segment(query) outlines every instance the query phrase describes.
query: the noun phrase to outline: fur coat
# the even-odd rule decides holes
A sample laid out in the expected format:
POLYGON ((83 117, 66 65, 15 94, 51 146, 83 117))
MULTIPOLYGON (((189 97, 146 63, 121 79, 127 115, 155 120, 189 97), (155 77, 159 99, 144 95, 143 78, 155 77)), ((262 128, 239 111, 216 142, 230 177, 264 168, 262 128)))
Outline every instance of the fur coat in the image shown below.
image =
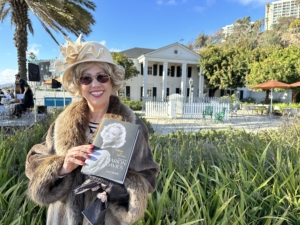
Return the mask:
MULTIPOLYGON (((96 192, 88 191, 82 194, 75 195, 73 190, 84 182, 86 178, 80 171, 82 166, 80 166, 69 174, 59 180, 58 173, 63 164, 64 158, 68 150, 74 146, 87 144, 86 135, 89 122, 88 114, 89 109, 86 100, 82 99, 81 101, 72 103, 62 112, 50 127, 47 134, 45 142, 33 146, 27 156, 26 165, 26 175, 30 180, 28 188, 28 195, 32 200, 40 205, 44 205, 48 206, 47 219, 47 224, 64 225, 87 225, 88 223, 81 212, 96 199, 96 192)), ((143 216, 147 206, 148 193, 152 193, 155 189, 156 183, 156 176, 160 170, 158 164, 153 161, 153 156, 148 141, 148 131, 146 126, 140 119, 136 117, 132 110, 120 102, 119 98, 111 95, 108 110, 104 117, 125 121, 138 124, 140 130, 124 185, 129 195, 129 204, 128 211, 116 203, 109 203, 105 218, 105 225, 125 225, 134 223, 143 216)))

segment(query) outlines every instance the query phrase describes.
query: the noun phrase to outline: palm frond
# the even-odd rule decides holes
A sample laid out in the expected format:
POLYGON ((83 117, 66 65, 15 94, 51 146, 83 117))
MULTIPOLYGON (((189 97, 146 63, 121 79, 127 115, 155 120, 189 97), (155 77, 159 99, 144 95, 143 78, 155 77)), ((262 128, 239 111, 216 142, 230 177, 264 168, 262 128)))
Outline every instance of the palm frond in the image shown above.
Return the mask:
POLYGON ((40 20, 41 23, 46 32, 50 35, 57 45, 59 46, 59 42, 57 40, 53 35, 49 29, 43 22, 43 21, 40 20))

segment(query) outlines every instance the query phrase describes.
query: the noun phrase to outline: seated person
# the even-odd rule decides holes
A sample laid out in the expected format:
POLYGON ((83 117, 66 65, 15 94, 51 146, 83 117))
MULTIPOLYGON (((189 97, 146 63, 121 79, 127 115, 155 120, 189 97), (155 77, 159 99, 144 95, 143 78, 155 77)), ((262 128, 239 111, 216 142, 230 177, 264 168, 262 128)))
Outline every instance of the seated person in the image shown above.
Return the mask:
POLYGON ((21 104, 16 105, 13 111, 12 115, 20 119, 22 112, 25 112, 27 108, 31 108, 34 107, 33 93, 29 85, 27 83, 25 86, 24 97, 21 102, 21 104))
POLYGON ((6 99, 12 99, 10 92, 10 90, 6 90, 6 94, 5 95, 6 99))
POLYGON ((13 93, 13 91, 9 90, 7 90, 7 93, 9 93, 11 97, 11 99, 14 99, 15 97, 13 93))

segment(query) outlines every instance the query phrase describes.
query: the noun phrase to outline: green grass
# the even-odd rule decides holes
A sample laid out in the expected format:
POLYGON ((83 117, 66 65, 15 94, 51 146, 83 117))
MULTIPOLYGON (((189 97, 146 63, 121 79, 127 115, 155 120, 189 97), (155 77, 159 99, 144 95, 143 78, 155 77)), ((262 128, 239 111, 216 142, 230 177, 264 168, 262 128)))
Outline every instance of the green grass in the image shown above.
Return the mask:
MULTIPOLYGON (((153 150, 155 160, 161 165, 161 171, 157 178, 157 190, 149 198, 148 207, 143 219, 135 224, 140 225, 174 225, 189 224, 212 225, 216 224, 255 225, 300 224, 300 197, 299 193, 300 175, 300 165, 299 161, 300 149, 300 123, 285 128, 257 133, 250 133, 243 131, 234 131, 229 129, 225 131, 205 131, 194 133, 176 132, 166 135, 151 134, 149 142, 153 150)), ((0 224, 45 224, 46 208, 37 206, 26 198, 26 189, 28 181, 24 173, 25 158, 28 151, 33 144, 41 142, 50 123, 55 118, 52 118, 25 130, 15 132, 11 137, 5 138, 4 132, 0 133, 0 224)))

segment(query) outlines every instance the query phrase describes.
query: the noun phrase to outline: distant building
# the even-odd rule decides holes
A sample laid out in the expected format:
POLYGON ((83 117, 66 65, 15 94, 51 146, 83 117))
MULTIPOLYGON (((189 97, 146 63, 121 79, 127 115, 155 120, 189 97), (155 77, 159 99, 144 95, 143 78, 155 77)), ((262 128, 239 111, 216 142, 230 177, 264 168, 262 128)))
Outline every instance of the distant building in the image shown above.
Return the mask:
POLYGON ((229 25, 224 26, 226 27, 222 27, 223 33, 225 37, 225 38, 231 35, 233 31, 233 24, 229 25))
MULTIPOLYGON (((222 27, 223 33, 225 38, 226 38, 232 34, 234 30, 234 26, 238 24, 235 23, 233 24, 227 25, 224 27, 222 27)), ((246 30, 250 31, 252 30, 252 26, 254 23, 255 22, 250 22, 250 26, 245 28, 243 28, 246 32, 246 30)), ((224 41, 226 40, 221 40, 224 41)))
POLYGON ((266 4, 265 11, 265 30, 269 30, 272 29, 272 25, 276 23, 277 23, 278 18, 283 17, 294 17, 296 18, 300 17, 300 7, 295 2, 295 0, 278 0, 280 1, 276 1, 266 4))

